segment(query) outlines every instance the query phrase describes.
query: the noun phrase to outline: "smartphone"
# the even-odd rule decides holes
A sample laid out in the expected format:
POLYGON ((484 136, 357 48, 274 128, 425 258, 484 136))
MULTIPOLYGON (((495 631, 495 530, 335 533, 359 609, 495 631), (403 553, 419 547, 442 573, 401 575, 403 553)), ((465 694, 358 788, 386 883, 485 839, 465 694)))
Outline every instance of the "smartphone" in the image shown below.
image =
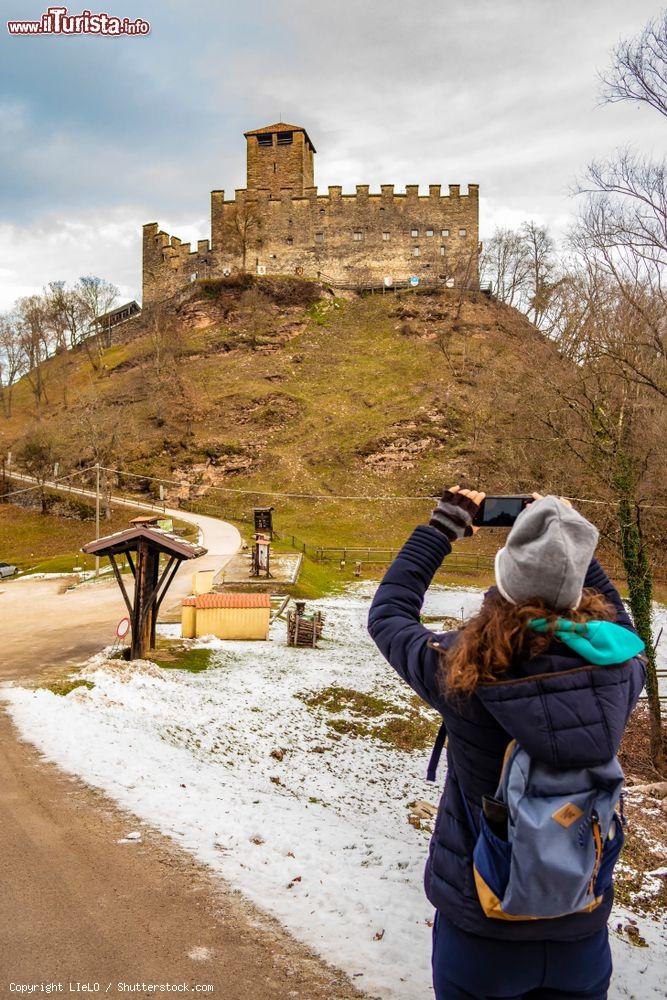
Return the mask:
POLYGON ((480 527, 511 527, 522 510, 535 499, 530 495, 487 495, 481 504, 473 520, 474 525, 480 527))

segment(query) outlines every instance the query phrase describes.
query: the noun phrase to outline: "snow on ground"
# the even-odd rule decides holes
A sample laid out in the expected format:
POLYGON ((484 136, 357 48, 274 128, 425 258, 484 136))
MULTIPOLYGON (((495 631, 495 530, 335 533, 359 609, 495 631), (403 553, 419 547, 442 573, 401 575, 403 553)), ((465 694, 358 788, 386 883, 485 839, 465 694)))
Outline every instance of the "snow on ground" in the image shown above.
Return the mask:
MULTIPOLYGON (((286 648, 284 623, 275 623, 268 643, 202 641, 213 650, 215 668, 197 674, 93 658, 83 675, 96 685, 61 697, 45 690, 7 689, 3 692, 19 731, 56 764, 104 791, 146 823, 167 833, 331 962, 357 977, 354 982, 372 995, 395 1000, 421 1000, 430 996, 430 910, 421 883, 429 837, 407 823, 408 803, 418 798, 436 802, 439 790, 423 780, 428 752, 403 753, 373 740, 334 734, 326 724, 327 712, 310 708, 296 695, 338 685, 376 694, 400 706, 409 706, 411 694, 381 658, 365 632, 368 586, 360 583, 346 596, 316 602, 326 617, 325 640, 317 651, 286 648), (270 755, 283 750, 282 761, 270 755)), ((660 926, 642 919, 638 926, 650 947, 641 949, 615 935, 613 943, 617 974, 609 997, 648 1000, 663 995, 660 989, 660 926)), ((481 591, 437 588, 429 594, 425 612, 428 617, 468 615, 479 605, 481 591)))

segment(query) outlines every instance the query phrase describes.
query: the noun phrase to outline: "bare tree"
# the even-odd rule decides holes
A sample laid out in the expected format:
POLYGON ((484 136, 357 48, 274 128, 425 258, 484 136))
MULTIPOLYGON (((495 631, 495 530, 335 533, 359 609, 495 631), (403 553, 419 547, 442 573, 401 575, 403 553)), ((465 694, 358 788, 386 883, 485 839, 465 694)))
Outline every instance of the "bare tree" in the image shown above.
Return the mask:
MULTIPOLYGON (((666 360, 667 268, 667 159, 655 159, 637 150, 619 149, 608 161, 593 161, 578 189, 584 200, 579 223, 573 235, 575 247, 612 279, 630 308, 635 338, 616 339, 604 345, 609 361, 630 378, 656 392, 664 399, 667 394, 666 360)), ((611 70, 603 80, 603 99, 608 102, 631 101, 643 104, 663 117, 667 116, 667 10, 660 18, 649 23, 637 38, 620 43, 613 55, 611 70)))
POLYGON ((251 200, 244 199, 241 201, 237 201, 226 226, 226 242, 230 249, 241 256, 241 269, 244 274, 247 270, 247 257, 249 249, 257 242, 260 219, 257 203, 251 200))
POLYGON ((590 259, 615 282, 636 317, 635 327, 641 332, 641 340, 608 343, 606 347, 610 360, 628 370, 637 381, 645 383, 664 398, 667 394, 666 362, 667 358, 666 332, 667 296, 665 282, 667 271, 667 163, 652 164, 636 155, 623 151, 611 163, 590 165, 588 177, 590 184, 572 239, 574 247, 590 259), (656 356, 663 361, 658 370, 653 363, 656 356))
POLYGON ((481 266, 483 279, 491 282, 497 299, 524 312, 534 324, 548 332, 554 323, 550 311, 553 293, 559 281, 555 244, 547 228, 532 220, 523 224, 518 230, 496 229, 490 240, 486 241, 482 253, 481 266))
POLYGON ((34 295, 19 300, 16 307, 16 323, 27 376, 37 407, 48 400, 46 389, 46 375, 43 362, 49 357, 51 346, 48 319, 42 296, 34 295))
MULTIPOLYGON (((563 327, 558 333, 558 343, 569 365, 542 371, 539 385, 526 387, 531 398, 533 426, 540 427, 565 454, 561 474, 566 480, 588 483, 591 494, 607 500, 615 514, 615 525, 610 525, 610 538, 616 545, 626 576, 633 619, 646 647, 652 752, 656 769, 665 772, 665 747, 652 632, 652 599, 654 564, 664 546, 664 521, 658 513, 667 500, 663 471, 664 438, 667 433, 667 414, 659 396, 645 384, 630 377, 628 369, 610 364, 606 344, 616 343, 623 352, 643 333, 637 329, 638 315, 614 279, 592 260, 582 259, 578 270, 567 277, 568 296, 563 327)), ((543 449, 542 435, 530 432, 537 449, 543 449)))
POLYGON ((546 227, 539 225, 532 220, 523 224, 520 232, 522 245, 525 247, 528 264, 528 277, 527 282, 528 302, 527 315, 536 326, 543 328, 554 287, 554 277, 556 270, 555 244, 546 227))
POLYGON ((53 281, 44 290, 43 297, 46 322, 50 329, 59 371, 63 403, 66 409, 68 405, 69 378, 71 363, 69 349, 71 342, 70 328, 71 318, 71 303, 76 297, 67 289, 64 281, 53 281))
POLYGON ((157 370, 161 369, 163 365, 176 363, 184 351, 183 333, 176 322, 173 312, 165 303, 159 303, 149 308, 144 316, 145 325, 147 329, 150 348, 150 358, 157 370))
POLYGON ((610 103, 630 101, 647 105, 667 118, 667 8, 660 16, 648 23, 636 38, 620 42, 613 53, 610 70, 602 76, 602 99, 610 103))
POLYGON ((86 308, 76 288, 65 288, 62 296, 61 307, 65 320, 70 349, 74 348, 83 340, 86 330, 86 308))
POLYGON ((19 464, 27 474, 35 478, 38 482, 41 511, 42 515, 48 513, 48 495, 45 488, 47 481, 52 478, 55 464, 58 458, 58 451, 55 439, 46 429, 38 427, 27 434, 19 444, 16 455, 19 464))
POLYGON ((126 439, 129 431, 128 425, 124 422, 121 428, 114 412, 110 413, 102 406, 98 397, 94 395, 79 413, 77 438, 80 446, 80 454, 86 465, 100 464, 100 484, 106 521, 111 519, 111 487, 108 470, 117 455, 121 438, 126 439))
POLYGON ((94 370, 100 369, 104 344, 100 321, 102 316, 109 311, 117 299, 119 294, 117 286, 105 280, 95 276, 85 276, 80 278, 75 287, 75 291, 80 304, 82 318, 87 327, 83 340, 84 348, 94 370))
POLYGON ((45 315, 46 320, 51 330, 56 352, 62 352, 68 348, 67 338, 68 321, 64 305, 66 297, 65 282, 61 281, 52 281, 44 289, 43 295, 45 315))
MULTIPOLYGON (((618 544, 626 574, 633 618, 646 647, 652 754, 656 768, 665 773, 666 758, 652 634, 653 563, 664 547, 664 519, 656 518, 652 508, 664 506, 665 498, 663 453, 667 422, 664 400, 667 395, 665 279, 667 264, 667 163, 636 150, 620 149, 607 161, 591 163, 579 191, 585 199, 570 241, 580 263, 579 273, 567 290, 570 300, 561 329, 561 345, 572 359, 572 384, 560 392, 562 419, 546 418, 555 434, 557 423, 563 435, 566 414, 570 420, 569 448, 596 475, 600 489, 609 489, 617 511, 618 544)), ((621 42, 613 53, 611 69, 603 81, 602 97, 605 102, 631 101, 643 104, 667 118, 667 10, 659 19, 649 22, 637 38, 621 42)))
POLYGON ((480 262, 482 279, 491 282, 496 298, 508 305, 520 307, 527 289, 529 269, 528 249, 519 231, 497 227, 490 239, 485 241, 480 262))
POLYGON ((13 387, 18 378, 25 373, 25 356, 23 351, 15 316, 11 313, 0 315, 0 400, 4 415, 7 419, 11 418, 13 387))

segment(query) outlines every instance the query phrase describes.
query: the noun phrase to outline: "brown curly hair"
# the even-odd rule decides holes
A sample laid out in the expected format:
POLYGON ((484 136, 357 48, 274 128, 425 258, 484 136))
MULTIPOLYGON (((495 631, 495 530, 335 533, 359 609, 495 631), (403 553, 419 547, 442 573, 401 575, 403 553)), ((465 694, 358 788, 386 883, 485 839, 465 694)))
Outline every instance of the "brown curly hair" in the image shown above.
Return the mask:
POLYGON ((440 680, 446 693, 472 694, 480 684, 490 683, 502 677, 516 659, 534 657, 546 649, 552 639, 557 619, 563 617, 578 623, 594 620, 615 620, 615 611, 602 595, 592 590, 584 590, 578 607, 563 614, 554 611, 538 600, 514 606, 504 599, 495 587, 487 594, 479 613, 461 627, 459 636, 450 648, 440 652, 440 680), (528 628, 528 622, 540 618, 547 619, 548 631, 540 634, 528 628))

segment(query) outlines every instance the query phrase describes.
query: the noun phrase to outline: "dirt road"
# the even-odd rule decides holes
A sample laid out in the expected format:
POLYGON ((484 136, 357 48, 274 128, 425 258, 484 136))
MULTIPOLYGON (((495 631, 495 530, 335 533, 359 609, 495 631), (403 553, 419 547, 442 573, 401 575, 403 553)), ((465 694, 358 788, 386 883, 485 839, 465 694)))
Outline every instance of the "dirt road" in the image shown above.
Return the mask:
MULTIPOLYGON (((44 762, 30 745, 21 742, 6 713, 0 712, 0 994, 16 995, 16 984, 61 983, 64 994, 80 983, 99 983, 99 992, 113 996, 123 993, 122 984, 186 984, 193 993, 196 985, 211 985, 206 994, 233 1000, 342 1000, 359 996, 347 978, 328 967, 162 835, 143 831, 142 843, 117 843, 138 824, 103 796, 44 762)), ((0 584, 0 680, 28 680, 81 660, 111 641, 116 620, 125 612, 115 584, 105 581, 63 594, 61 580, 23 581, 0 584)), ((222 562, 238 544, 238 537, 215 521, 215 530, 204 525, 204 544, 217 551, 203 558, 205 564, 222 562)), ((188 588, 183 576, 174 591, 188 588)))

